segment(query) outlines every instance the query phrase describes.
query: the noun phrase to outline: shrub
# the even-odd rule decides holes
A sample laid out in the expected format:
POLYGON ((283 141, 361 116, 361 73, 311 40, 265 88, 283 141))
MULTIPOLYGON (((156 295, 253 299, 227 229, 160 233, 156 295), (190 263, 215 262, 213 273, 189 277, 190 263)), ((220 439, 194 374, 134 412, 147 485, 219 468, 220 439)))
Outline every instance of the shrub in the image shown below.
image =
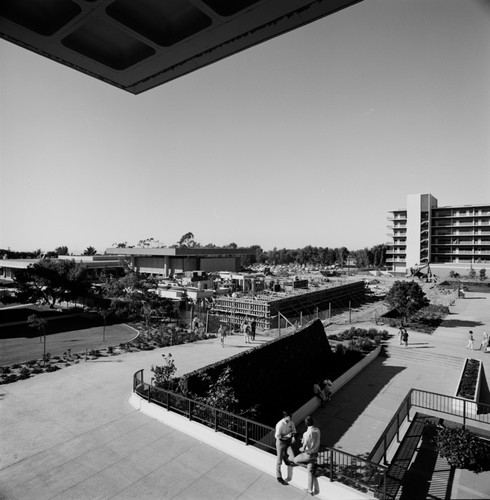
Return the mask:
POLYGON ((10 373, 11 372, 11 368, 8 366, 2 366, 4 367, 0 367, 0 375, 6 375, 10 373))
POLYGON ((151 370, 154 374, 155 386, 165 389, 171 389, 173 384, 173 380, 175 373, 177 369, 171 353, 167 355, 163 354, 162 355, 164 362, 164 366, 151 366, 151 370))
POLYGON ((489 446, 484 443, 477 435, 465 428, 453 428, 445 427, 438 430, 436 438, 436 448, 440 455, 448 460, 449 464, 456 468, 462 469, 466 469, 470 468, 476 472, 481 472, 483 469, 483 464, 487 458, 487 456, 490 451, 489 446))
POLYGON ((35 367, 31 370, 32 375, 33 374, 36 374, 43 373, 43 369, 37 366, 35 367))
POLYGON ((31 373, 31 371, 26 367, 24 367, 20 370, 19 375, 19 379, 26 379, 30 377, 31 373))
POLYGON ((18 380, 18 376, 15 374, 9 374, 4 378, 3 383, 12 383, 17 381, 18 380))
POLYGON ((96 349, 92 349, 89 351, 89 355, 96 358, 101 357, 101 353, 100 350, 96 349))
POLYGON ((112 354, 111 355, 114 353, 114 348, 113 346, 109 346, 107 349, 108 354, 112 354))
POLYGON ((461 377, 461 380, 457 396, 469 399, 474 399, 475 395, 476 385, 480 363, 477 359, 468 359, 461 377))
POLYGON ((36 365, 38 361, 36 360, 31 360, 27 362, 26 365, 30 367, 31 367, 36 365))
POLYGON ((335 354, 337 355, 341 355, 345 354, 346 350, 345 346, 342 344, 337 344, 335 348, 335 354))
POLYGON ((21 368, 21 365, 17 363, 13 364, 12 367, 13 369, 17 369, 21 368))
POLYGON ((52 372, 56 371, 60 369, 60 367, 56 365, 48 365, 46 368, 46 372, 52 372))

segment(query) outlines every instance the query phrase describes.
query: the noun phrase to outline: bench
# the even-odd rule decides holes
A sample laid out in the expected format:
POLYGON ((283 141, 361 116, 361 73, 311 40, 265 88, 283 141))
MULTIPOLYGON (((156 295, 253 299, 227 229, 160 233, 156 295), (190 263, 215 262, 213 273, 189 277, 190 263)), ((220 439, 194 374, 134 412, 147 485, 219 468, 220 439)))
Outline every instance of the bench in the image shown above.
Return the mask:
POLYGON ((386 486, 381 484, 375 495, 376 498, 380 498, 384 489, 386 493, 385 499, 394 499, 403 483, 406 474, 414 456, 419 447, 426 426, 430 419, 416 414, 410 425, 408 430, 398 448, 388 468, 386 475, 386 486))

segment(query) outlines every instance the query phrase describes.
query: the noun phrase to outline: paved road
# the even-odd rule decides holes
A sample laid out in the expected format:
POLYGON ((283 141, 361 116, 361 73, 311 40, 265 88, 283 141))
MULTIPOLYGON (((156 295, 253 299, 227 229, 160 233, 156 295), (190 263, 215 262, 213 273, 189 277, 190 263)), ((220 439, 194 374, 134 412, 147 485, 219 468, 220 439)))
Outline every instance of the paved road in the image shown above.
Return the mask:
MULTIPOLYGON (((50 352, 52 356, 61 355, 69 349, 74 353, 82 353, 86 350, 107 348, 109 346, 117 346, 121 343, 128 342, 136 336, 137 332, 132 328, 127 325, 121 324, 116 325, 107 325, 105 335, 105 341, 103 341, 103 326, 46 335, 46 352, 50 352)), ((41 359, 43 354, 43 343, 37 335, 36 337, 23 337, 0 339, 0 366, 9 365, 16 363, 20 363, 35 359, 41 359)))

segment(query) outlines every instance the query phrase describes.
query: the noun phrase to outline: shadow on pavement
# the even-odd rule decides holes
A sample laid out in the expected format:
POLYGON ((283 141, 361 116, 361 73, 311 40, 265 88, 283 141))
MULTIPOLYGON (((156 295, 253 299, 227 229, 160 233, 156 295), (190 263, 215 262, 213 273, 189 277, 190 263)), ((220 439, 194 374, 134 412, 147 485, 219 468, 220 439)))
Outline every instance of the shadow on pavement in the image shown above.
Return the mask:
POLYGON ((338 447, 337 444, 355 423, 360 415, 364 412, 369 405, 397 374, 404 371, 407 367, 384 366, 384 358, 379 357, 363 370, 362 377, 356 377, 345 385, 338 393, 334 394, 331 401, 323 408, 318 408, 313 414, 313 418, 322 431, 322 445, 332 447, 338 447))
POLYGON ((443 328, 449 328, 470 327, 475 327, 484 325, 484 323, 477 321, 463 320, 459 320, 453 319, 455 320, 448 319, 450 320, 444 320, 440 326, 443 328))

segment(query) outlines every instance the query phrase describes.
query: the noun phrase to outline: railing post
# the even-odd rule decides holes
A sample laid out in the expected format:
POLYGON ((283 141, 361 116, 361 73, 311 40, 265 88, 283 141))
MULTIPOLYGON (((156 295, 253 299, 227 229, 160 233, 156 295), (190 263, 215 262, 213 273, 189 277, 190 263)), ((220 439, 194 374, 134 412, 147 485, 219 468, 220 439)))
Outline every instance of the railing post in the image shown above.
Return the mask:
POLYGON ((463 428, 465 428, 466 420, 466 402, 467 401, 463 400, 463 428))
POLYGON ((399 432, 400 426, 399 416, 399 412, 398 411, 396 415, 397 423, 397 442, 400 442, 399 432))
POLYGON ((386 470, 387 469, 383 470, 383 500, 386 500, 387 496, 386 495, 386 489, 387 475, 386 470))
POLYGON ((148 403, 151 403, 151 384, 149 384, 148 387, 148 392, 147 399, 148 403))
POLYGON ((168 412, 170 407, 169 400, 169 393, 170 392, 166 391, 166 408, 168 412))
POLYGON ((188 409, 189 419, 191 422, 192 418, 192 400, 189 400, 188 405, 188 409))
POLYGON ((249 421, 245 420, 245 444, 247 445, 249 444, 248 437, 248 422, 249 421))
POLYGON ((215 426, 215 431, 218 432, 218 413, 216 408, 214 408, 214 412, 215 426))
POLYGON ((335 481, 333 479, 334 470, 333 461, 333 450, 331 449, 329 450, 330 470, 330 482, 331 482, 335 481))
POLYGON ((383 461, 385 465, 388 465, 387 458, 387 449, 386 434, 384 434, 383 439, 383 461))
POLYGON ((407 404, 407 419, 409 423, 411 421, 410 418, 411 403, 412 391, 414 389, 410 389, 408 396, 406 400, 407 404))

